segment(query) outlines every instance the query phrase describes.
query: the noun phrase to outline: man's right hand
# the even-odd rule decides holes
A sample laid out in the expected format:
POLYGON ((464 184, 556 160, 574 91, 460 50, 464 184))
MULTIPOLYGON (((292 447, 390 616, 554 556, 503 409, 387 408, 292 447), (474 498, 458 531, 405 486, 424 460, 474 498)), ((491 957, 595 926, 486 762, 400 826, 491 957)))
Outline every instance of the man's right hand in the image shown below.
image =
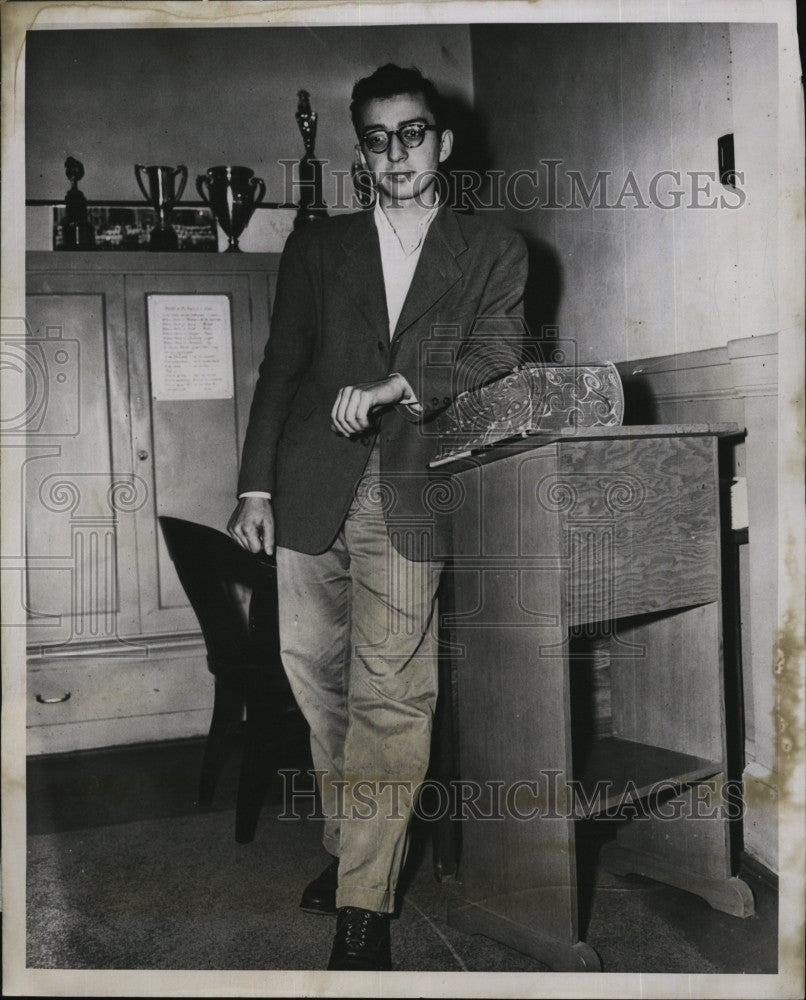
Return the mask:
POLYGON ((253 553, 265 552, 268 556, 274 553, 274 521, 272 503, 270 499, 263 497, 243 497, 228 523, 228 532, 241 546, 253 553))

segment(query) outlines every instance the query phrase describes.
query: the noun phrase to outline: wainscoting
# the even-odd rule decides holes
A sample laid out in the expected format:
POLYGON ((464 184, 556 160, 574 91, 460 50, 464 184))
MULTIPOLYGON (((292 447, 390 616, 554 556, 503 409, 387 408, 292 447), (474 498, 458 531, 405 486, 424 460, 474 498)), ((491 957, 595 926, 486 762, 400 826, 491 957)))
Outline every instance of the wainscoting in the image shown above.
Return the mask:
POLYGON ((732 481, 730 538, 735 548, 734 566, 738 566, 738 664, 726 664, 726 670, 736 669, 741 673, 737 704, 744 733, 742 770, 745 796, 744 843, 747 853, 778 873, 778 787, 775 726, 777 689, 774 665, 778 616, 778 404, 777 335, 731 340, 726 347, 619 363, 627 400, 626 423, 735 422, 746 432, 725 459, 724 476, 732 481))

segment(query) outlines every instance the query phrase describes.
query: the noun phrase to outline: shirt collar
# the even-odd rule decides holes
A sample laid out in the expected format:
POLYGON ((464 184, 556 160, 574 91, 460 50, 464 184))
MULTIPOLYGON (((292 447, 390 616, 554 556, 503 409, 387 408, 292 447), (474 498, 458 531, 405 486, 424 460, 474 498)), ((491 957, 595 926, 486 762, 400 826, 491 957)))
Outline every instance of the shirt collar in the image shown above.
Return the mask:
POLYGON ((404 246, 398 234, 380 204, 380 200, 376 199, 374 211, 374 220, 380 238, 386 240, 393 239, 408 257, 420 247, 431 224, 441 204, 438 198, 425 215, 421 219, 417 228, 417 239, 415 244, 409 248, 404 246))

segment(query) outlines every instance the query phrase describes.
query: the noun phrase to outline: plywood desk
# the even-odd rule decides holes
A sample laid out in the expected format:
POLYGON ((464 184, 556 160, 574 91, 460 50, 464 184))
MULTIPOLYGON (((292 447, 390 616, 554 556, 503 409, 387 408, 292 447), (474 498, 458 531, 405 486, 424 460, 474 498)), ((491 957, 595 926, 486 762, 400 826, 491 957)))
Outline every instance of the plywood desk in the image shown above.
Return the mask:
POLYGON ((598 428, 501 447, 450 467, 461 499, 453 513, 455 614, 450 629, 455 645, 461 779, 479 792, 463 825, 462 896, 448 915, 452 926, 493 937, 560 970, 599 970, 599 956, 580 939, 575 847, 575 822, 642 802, 650 815, 620 825, 617 839, 604 847, 600 861, 616 874, 639 873, 700 894, 715 908, 743 917, 754 911, 749 887, 731 873, 728 823, 738 804, 724 797, 726 754, 721 627, 721 583, 718 436, 738 432, 734 425, 598 428), (582 750, 572 740, 571 682, 576 660, 570 636, 604 645, 610 662, 611 729, 582 750))

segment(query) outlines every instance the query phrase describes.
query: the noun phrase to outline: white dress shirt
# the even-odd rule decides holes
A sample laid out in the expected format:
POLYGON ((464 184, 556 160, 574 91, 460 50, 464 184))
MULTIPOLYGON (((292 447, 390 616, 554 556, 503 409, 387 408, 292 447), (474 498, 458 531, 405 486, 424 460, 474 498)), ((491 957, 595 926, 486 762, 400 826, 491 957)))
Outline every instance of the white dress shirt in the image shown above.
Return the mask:
MULTIPOLYGON (((389 322, 389 336, 392 336, 397 323, 414 275, 426 235, 439 207, 438 202, 424 215, 411 235, 405 234, 401 235, 394 227, 388 215, 377 200, 374 212, 374 220, 378 234, 389 322)), ((392 220, 396 210, 391 210, 392 220)))
MULTIPOLYGON (((376 200, 374 220, 378 234, 389 325, 389 335, 391 339, 398 321, 415 272, 425 238, 439 207, 439 201, 421 218, 413 234, 399 234, 380 205, 380 201, 376 200)), ((401 402, 418 410, 419 405, 413 391, 409 385, 409 393, 401 402)), ((271 494, 263 491, 251 491, 240 494, 240 498, 252 496, 271 499, 271 494)))

